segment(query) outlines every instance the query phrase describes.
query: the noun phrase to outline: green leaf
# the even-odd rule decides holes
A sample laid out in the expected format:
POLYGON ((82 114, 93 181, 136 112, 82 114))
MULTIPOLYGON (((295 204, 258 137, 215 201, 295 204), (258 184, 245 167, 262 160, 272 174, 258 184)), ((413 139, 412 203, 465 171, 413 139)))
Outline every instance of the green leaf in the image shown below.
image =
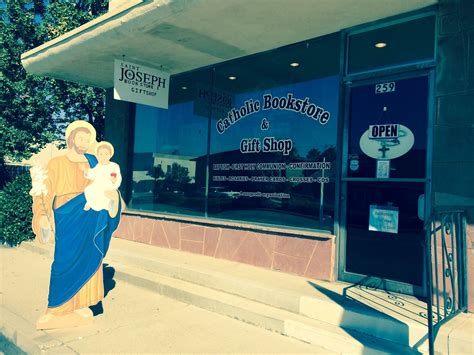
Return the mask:
POLYGON ((7 0, 1 10, 2 21, 0 27, 0 166, 7 158, 17 161, 27 158, 51 141, 62 138, 65 124, 78 119, 89 119, 96 127, 98 140, 102 139, 105 115, 104 99, 106 91, 55 79, 45 78, 27 73, 22 66, 20 59, 21 54, 85 23, 107 11, 107 0, 89 1, 67 1, 51 0, 47 3, 41 0, 7 0))

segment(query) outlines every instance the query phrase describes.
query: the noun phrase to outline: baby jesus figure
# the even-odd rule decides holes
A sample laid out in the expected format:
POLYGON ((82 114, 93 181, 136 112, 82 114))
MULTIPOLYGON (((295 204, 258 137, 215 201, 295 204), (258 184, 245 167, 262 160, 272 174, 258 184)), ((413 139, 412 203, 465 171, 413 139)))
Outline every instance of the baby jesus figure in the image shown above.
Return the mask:
POLYGON ((93 182, 85 188, 84 193, 86 200, 84 210, 92 209, 96 211, 107 210, 110 216, 112 215, 115 208, 115 201, 107 196, 106 191, 115 190, 120 186, 122 180, 119 165, 110 161, 110 160, 114 153, 113 147, 109 142, 103 141, 96 146, 96 156, 98 160, 98 164, 93 169, 84 169, 85 177, 93 182))

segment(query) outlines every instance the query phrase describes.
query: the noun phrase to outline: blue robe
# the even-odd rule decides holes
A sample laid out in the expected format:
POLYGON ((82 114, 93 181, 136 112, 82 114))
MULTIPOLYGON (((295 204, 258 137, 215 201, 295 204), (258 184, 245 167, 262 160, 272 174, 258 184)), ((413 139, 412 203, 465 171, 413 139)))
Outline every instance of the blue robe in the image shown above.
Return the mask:
MULTIPOLYGON (((54 259, 51 269, 51 274, 48 303, 48 307, 58 307, 71 299, 90 279, 98 270, 108 250, 112 234, 118 226, 120 219, 121 207, 121 198, 119 198, 119 208, 116 217, 111 218, 107 210, 95 211, 91 209, 87 211, 83 209, 86 203, 85 195, 83 192, 55 210, 53 207, 55 222, 55 244, 54 259)), ((97 160, 94 155, 85 154, 91 168, 97 166, 97 160)))

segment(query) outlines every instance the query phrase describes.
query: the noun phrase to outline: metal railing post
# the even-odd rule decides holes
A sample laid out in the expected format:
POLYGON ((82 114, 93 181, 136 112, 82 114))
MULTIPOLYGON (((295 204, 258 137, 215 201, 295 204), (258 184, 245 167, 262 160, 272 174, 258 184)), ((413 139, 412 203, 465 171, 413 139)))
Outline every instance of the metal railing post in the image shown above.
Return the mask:
POLYGON ((430 355, 434 355, 434 345, 433 322, 433 306, 432 304, 433 288, 431 254, 431 241, 432 227, 433 223, 430 217, 429 222, 429 229, 426 230, 426 239, 425 243, 426 249, 426 259, 427 264, 425 270, 427 270, 428 275, 426 275, 427 285, 427 311, 428 331, 429 351, 430 355))
POLYGON ((430 355, 434 354, 436 336, 441 326, 459 313, 467 310, 467 265, 466 234, 467 226, 465 213, 461 211, 451 211, 432 214, 425 223, 426 271, 427 318, 429 350, 430 355), (438 239, 440 243, 442 272, 438 272, 438 239), (440 311, 440 297, 443 301, 443 307, 440 311), (433 306, 436 306, 436 315, 433 315, 433 306), (442 283, 441 296, 439 287, 442 283), (446 286, 452 287, 449 291, 446 286))

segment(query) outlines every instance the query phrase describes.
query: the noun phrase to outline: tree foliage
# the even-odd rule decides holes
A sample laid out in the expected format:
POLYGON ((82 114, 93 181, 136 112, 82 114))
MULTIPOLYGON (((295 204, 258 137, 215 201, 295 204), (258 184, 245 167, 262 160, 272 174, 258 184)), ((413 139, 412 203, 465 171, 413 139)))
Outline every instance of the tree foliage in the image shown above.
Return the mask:
MULTIPOLYGON (((27 73, 22 66, 20 58, 22 54, 79 26, 106 12, 108 0, 80 0, 76 1, 56 0, 0 0, 0 7, 0 170, 6 159, 17 161, 27 158, 39 150, 47 143, 62 137, 62 132, 67 123, 79 119, 86 119, 95 126, 99 140, 103 137, 105 110, 105 94, 104 90, 54 79, 41 77, 27 73)), ((0 176, 0 188, 5 183, 5 177, 0 176)))
POLYGON ((177 163, 173 163, 170 169, 170 170, 165 173, 165 180, 170 181, 177 182, 183 184, 187 184, 192 179, 189 177, 189 173, 188 168, 184 167, 177 163))
POLYGON ((0 193, 0 244, 7 244, 11 246, 15 246, 19 244, 24 240, 33 239, 34 237, 31 226, 32 217, 31 198, 29 194, 31 187, 31 179, 29 173, 24 173, 19 175, 9 183, 5 187, 0 193))

